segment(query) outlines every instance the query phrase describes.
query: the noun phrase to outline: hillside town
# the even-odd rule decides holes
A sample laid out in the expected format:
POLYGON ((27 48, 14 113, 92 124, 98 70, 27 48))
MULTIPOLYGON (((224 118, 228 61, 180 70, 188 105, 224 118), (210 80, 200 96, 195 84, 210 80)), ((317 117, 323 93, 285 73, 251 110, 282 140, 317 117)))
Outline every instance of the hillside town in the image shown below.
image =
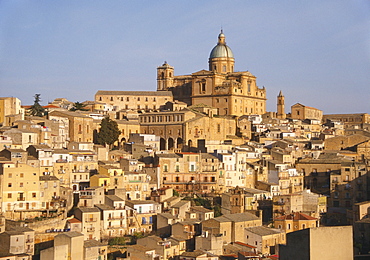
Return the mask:
POLYGON ((299 103, 286 107, 283 90, 276 94, 276 111, 266 111, 266 88, 258 86, 256 77, 250 71, 234 71, 234 56, 222 30, 208 58, 209 68, 186 75, 175 75, 175 68, 166 62, 157 67, 157 89, 152 91, 127 91, 97 90, 93 101, 75 102, 59 96, 44 106, 40 105, 43 93, 35 94, 35 104, 25 105, 16 97, 0 97, 0 244, 0 259, 17 260, 39 259, 44 260, 74 259, 93 260, 123 259, 233 260, 355 259, 370 252, 370 181, 369 177, 370 157, 370 114, 326 114, 322 110, 299 103))

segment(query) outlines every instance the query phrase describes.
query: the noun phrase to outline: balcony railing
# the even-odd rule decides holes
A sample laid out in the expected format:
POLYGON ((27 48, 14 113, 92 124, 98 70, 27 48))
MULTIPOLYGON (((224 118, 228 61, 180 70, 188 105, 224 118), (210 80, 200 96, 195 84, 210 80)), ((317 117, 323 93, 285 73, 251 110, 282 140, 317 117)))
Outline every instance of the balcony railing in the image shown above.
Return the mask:
POLYGON ((95 231, 95 227, 89 227, 85 229, 89 232, 91 232, 95 231))
POLYGON ((17 201, 25 201, 25 197, 19 197, 18 196, 17 201))
POLYGON ((125 219, 125 216, 111 216, 113 217, 108 217, 108 220, 118 220, 125 219))
POLYGON ((97 218, 89 218, 85 219, 85 222, 96 222, 97 220, 97 218))
POLYGON ((118 225, 120 226, 108 226, 107 229, 120 229, 125 227, 122 225, 118 225))

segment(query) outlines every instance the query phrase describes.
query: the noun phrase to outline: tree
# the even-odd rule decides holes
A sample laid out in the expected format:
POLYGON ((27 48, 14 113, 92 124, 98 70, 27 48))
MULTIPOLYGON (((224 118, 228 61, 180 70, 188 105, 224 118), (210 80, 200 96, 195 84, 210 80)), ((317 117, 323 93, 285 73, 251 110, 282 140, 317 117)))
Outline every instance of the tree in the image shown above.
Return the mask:
POLYGON ((70 110, 71 111, 76 111, 78 110, 83 111, 87 111, 89 110, 85 108, 86 106, 86 104, 81 103, 77 101, 76 101, 73 106, 70 110))
POLYGON ((100 124, 100 131, 99 129, 97 140, 99 144, 104 145, 108 145, 111 147, 117 141, 119 136, 121 132, 118 128, 118 125, 116 121, 110 119, 109 117, 104 117, 106 118, 103 118, 100 124))
POLYGON ((34 98, 34 103, 30 108, 30 113, 32 116, 36 116, 40 117, 44 116, 45 112, 45 110, 40 104, 41 101, 40 96, 41 94, 35 94, 34 98))

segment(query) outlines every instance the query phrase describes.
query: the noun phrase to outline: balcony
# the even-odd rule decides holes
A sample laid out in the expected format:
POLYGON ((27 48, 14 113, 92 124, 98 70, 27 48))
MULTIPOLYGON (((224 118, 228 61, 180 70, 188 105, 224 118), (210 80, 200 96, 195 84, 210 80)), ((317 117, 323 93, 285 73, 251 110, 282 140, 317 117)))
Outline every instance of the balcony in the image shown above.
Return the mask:
POLYGON ((113 217, 108 217, 108 220, 121 220, 127 218, 124 216, 111 216, 113 217))
POLYGON ((107 229, 119 229, 126 228, 122 225, 118 226, 108 226, 107 229))
POLYGON ((26 243, 33 243, 34 239, 28 239, 27 238, 26 243))
POLYGON ((52 196, 52 201, 59 201, 60 200, 60 196, 52 196))
POLYGON ((56 163, 66 163, 69 161, 66 159, 58 159, 57 158, 56 163))
POLYGON ((285 202, 281 201, 277 201, 272 203, 275 205, 285 205, 285 202))
POLYGON ((17 201, 25 201, 25 197, 19 197, 18 196, 17 201))
POLYGON ((95 227, 90 227, 86 228, 87 232, 91 232, 95 231, 95 227))
POLYGON ((89 218, 85 219, 85 222, 96 222, 97 220, 97 218, 89 218))

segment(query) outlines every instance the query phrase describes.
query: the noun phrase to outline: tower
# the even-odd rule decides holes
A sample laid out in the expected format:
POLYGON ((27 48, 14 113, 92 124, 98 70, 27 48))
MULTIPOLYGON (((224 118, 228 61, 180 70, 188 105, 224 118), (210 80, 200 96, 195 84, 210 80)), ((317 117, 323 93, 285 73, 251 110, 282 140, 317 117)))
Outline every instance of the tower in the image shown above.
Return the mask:
POLYGON ((282 95, 282 91, 280 91, 278 96, 277 97, 277 118, 280 119, 284 119, 286 118, 285 109, 285 98, 283 94, 282 95))
POLYGON ((165 61, 163 65, 158 67, 157 68, 157 91, 162 91, 162 90, 166 91, 170 88, 173 87, 174 71, 174 67, 171 66, 165 61))
POLYGON ((218 73, 229 73, 234 71, 234 57, 233 53, 230 48, 226 45, 225 36, 222 30, 218 37, 218 41, 217 45, 213 48, 210 54, 209 61, 209 71, 214 71, 218 73))

